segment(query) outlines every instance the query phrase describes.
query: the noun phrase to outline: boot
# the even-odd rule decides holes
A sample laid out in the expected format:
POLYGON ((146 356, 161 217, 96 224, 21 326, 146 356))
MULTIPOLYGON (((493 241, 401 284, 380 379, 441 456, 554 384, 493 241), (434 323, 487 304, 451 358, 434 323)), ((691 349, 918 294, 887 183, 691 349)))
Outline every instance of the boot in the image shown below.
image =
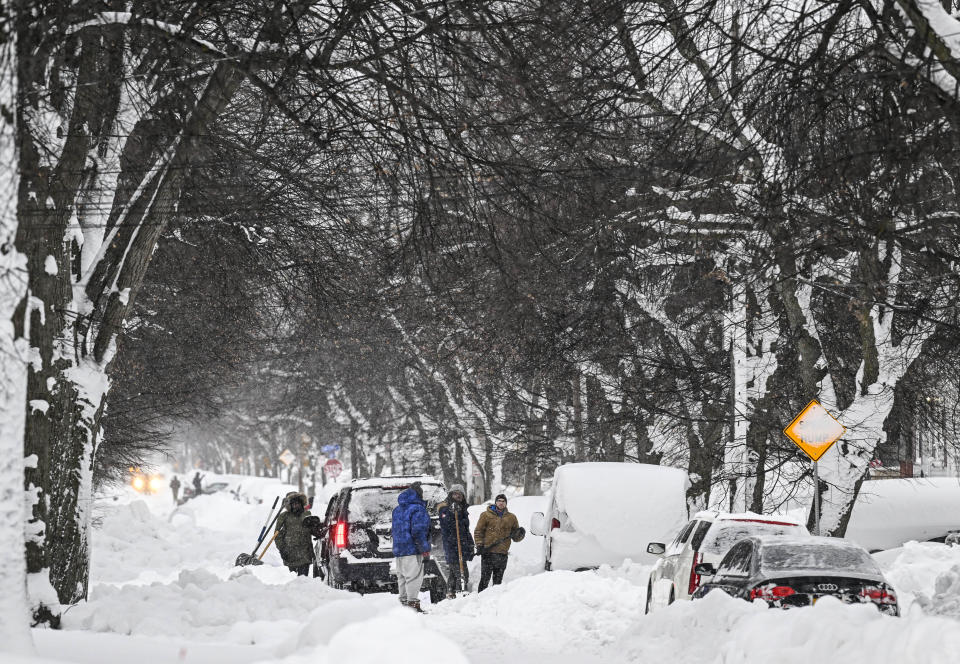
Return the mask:
POLYGON ((409 607, 418 613, 426 613, 421 607, 419 600, 415 600, 407 602, 407 606, 409 607))

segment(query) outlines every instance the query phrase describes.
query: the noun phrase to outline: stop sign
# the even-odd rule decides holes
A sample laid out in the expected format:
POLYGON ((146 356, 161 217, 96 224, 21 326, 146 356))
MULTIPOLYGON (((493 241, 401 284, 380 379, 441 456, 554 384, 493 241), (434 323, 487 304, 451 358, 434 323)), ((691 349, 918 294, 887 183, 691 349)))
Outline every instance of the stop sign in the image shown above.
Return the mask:
POLYGON ((335 479, 340 475, 343 469, 343 463, 337 459, 328 459, 324 465, 324 469, 327 476, 335 479))

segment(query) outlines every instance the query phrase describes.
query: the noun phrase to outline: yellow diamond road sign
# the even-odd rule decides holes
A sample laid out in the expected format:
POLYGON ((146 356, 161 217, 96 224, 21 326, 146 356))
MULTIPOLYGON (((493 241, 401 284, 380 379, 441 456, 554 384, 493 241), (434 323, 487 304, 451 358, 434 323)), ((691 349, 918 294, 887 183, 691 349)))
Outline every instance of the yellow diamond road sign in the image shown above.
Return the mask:
POLYGON ((803 410, 784 430, 784 434, 803 450, 813 461, 817 461, 844 433, 846 429, 817 401, 813 399, 803 410))

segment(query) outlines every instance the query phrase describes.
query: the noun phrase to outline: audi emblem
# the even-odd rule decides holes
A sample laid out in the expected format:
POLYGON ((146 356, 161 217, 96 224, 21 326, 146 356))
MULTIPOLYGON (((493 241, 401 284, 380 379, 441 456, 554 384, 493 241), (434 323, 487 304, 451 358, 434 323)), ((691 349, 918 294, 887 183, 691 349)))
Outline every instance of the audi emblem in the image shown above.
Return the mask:
POLYGON ((817 587, 818 590, 826 592, 830 592, 837 591, 839 587, 835 584, 829 583, 825 583, 821 584, 818 584, 817 587))

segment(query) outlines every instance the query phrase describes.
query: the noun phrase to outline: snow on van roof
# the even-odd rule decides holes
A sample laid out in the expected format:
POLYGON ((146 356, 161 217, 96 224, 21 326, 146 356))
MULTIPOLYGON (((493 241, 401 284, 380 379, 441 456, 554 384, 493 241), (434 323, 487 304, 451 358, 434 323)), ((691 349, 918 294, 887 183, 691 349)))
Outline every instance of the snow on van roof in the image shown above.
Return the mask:
POLYGON ((416 481, 426 484, 433 484, 442 485, 441 481, 431 476, 423 475, 404 475, 402 476, 385 476, 369 478, 359 478, 351 481, 348 486, 354 488, 368 488, 373 487, 409 485, 416 481))
POLYGON ((593 536, 603 548, 638 562, 649 558, 646 549, 648 542, 665 540, 665 536, 687 520, 686 492, 689 482, 686 471, 670 467, 636 463, 596 462, 568 464, 559 467, 555 473, 554 494, 559 509, 565 512, 573 526, 578 532, 593 536))

